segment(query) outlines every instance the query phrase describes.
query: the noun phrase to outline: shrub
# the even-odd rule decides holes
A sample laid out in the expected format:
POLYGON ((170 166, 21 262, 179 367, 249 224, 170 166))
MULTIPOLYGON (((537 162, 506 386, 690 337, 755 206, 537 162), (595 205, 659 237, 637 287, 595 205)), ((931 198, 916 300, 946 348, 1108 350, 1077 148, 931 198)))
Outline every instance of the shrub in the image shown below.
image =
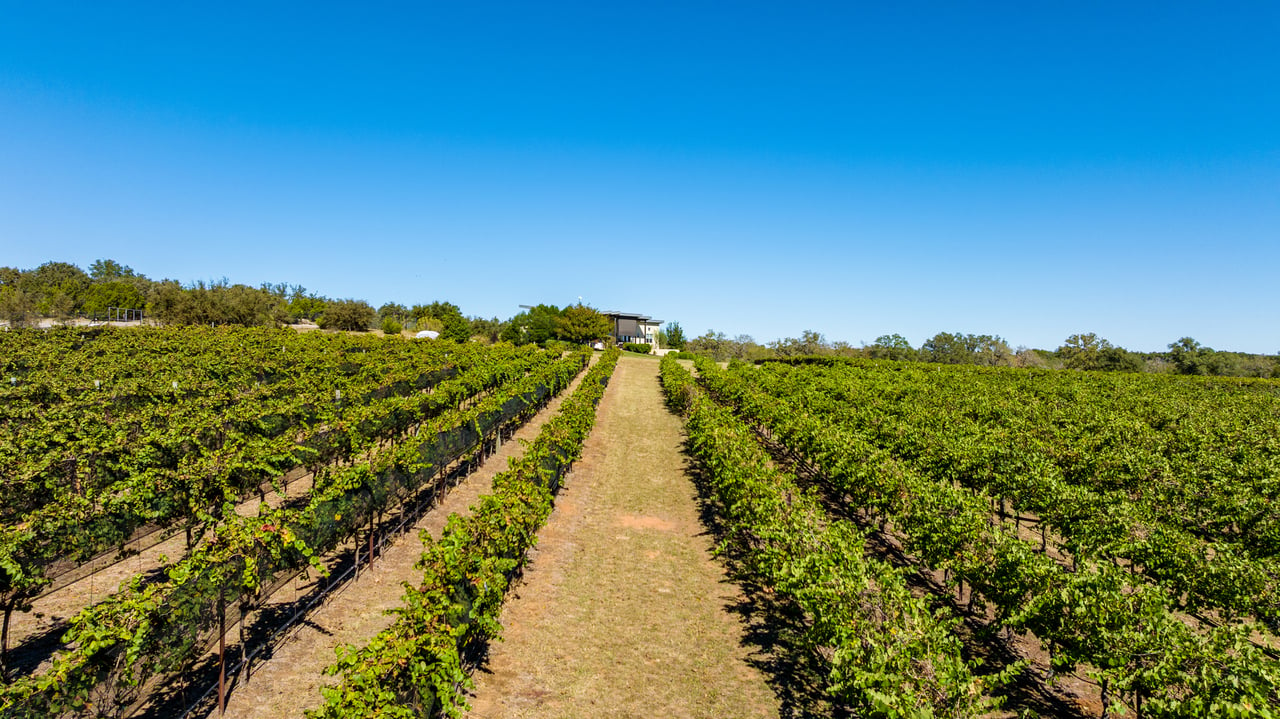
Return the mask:
POLYGON ((644 343, 634 343, 628 342, 623 345, 624 351, 633 352, 644 354, 649 354, 651 350, 651 345, 644 343))
POLYGON ((398 335, 401 333, 403 328, 400 322, 393 318, 387 317, 382 322, 382 329, 384 333, 389 336, 398 335))
POLYGON ((324 313, 319 319, 319 326, 323 329, 331 329, 347 331, 367 331, 377 315, 374 310, 367 302, 347 299, 329 302, 324 313))

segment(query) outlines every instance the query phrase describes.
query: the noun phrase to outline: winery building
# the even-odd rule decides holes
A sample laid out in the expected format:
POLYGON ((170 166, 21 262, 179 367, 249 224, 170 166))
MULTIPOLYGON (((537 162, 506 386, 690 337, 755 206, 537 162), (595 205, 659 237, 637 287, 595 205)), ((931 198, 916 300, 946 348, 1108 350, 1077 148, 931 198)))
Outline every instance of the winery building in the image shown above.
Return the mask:
POLYGON ((657 349, 657 334, 662 321, 654 319, 646 315, 615 311, 603 311, 602 314, 610 318, 612 325, 611 335, 618 345, 628 342, 649 344, 653 348, 657 349))

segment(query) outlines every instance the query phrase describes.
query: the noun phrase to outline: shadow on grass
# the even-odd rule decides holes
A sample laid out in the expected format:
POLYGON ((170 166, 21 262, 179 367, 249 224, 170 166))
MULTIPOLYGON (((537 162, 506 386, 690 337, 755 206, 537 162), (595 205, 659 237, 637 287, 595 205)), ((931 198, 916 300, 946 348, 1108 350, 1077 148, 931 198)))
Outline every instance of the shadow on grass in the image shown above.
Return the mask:
POLYGON ((780 717, 787 719, 836 719, 855 716, 852 710, 833 701, 826 691, 829 669, 827 660, 808 646, 805 637, 809 629, 807 618, 796 603, 761 583, 759 577, 749 571, 743 552, 730 540, 722 506, 707 490, 709 484, 702 468, 690 454, 686 446, 687 473, 693 480, 698 493, 698 508, 701 520, 707 531, 716 541, 731 582, 741 590, 741 598, 726 605, 727 610, 740 617, 745 629, 741 643, 752 650, 747 662, 763 673, 780 702, 780 717))
MULTIPOLYGON (((66 650, 67 646, 62 637, 71 626, 70 618, 61 618, 42 629, 22 638, 8 648, 10 669, 14 676, 21 676, 35 672, 39 666, 53 658, 57 653, 66 650)), ((164 579, 166 567, 156 567, 140 574, 144 586, 164 579)), ((115 589, 98 593, 101 597, 109 596, 115 589)), ((71 616, 77 614, 79 610, 71 611, 71 616)), ((69 591, 65 587, 61 591, 69 591)), ((113 564, 103 568, 110 568, 113 564)))
POLYGON ((48 660, 58 651, 65 647, 62 637, 71 626, 69 619, 60 619, 43 629, 25 637, 9 649, 10 672, 13 676, 18 677, 34 672, 40 664, 48 660))

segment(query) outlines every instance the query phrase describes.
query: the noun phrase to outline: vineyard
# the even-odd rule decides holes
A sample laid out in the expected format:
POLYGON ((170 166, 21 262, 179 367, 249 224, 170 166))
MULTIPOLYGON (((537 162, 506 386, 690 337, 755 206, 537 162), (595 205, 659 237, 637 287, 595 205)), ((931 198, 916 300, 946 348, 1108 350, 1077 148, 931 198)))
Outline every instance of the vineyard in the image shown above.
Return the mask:
MULTIPOLYGON (((6 490, 0 539, 0 589, 4 601, 3 662, 6 684, 0 694, 3 716, 132 715, 200 687, 185 687, 185 673, 216 651, 220 690, 234 664, 228 657, 228 627, 239 625, 239 665, 251 661, 244 639, 279 618, 263 610, 272 593, 297 575, 318 574, 321 595, 368 564, 391 534, 403 529, 584 369, 588 354, 554 354, 530 347, 391 341, 359 336, 300 334, 289 331, 190 328, 174 330, 8 332, 0 335, 4 379, 0 416, 6 490), (130 556, 161 542, 172 548, 113 592, 87 597, 77 587, 130 556), (82 604, 68 621, 43 632, 20 631, 45 603, 82 604), (327 560, 338 552, 346 563, 327 560)), ((511 496, 498 492, 480 513, 514 511, 532 502, 525 483, 554 488, 588 422, 580 399, 542 442, 533 445, 511 496)), ((513 537, 496 547, 451 530, 452 543, 476 542, 499 572, 510 572, 519 555, 513 537)), ((442 563, 445 583, 470 579, 456 553, 442 563)), ((611 363, 598 362, 593 371, 597 399, 611 363)))
POLYGON ((858 711, 873 716, 977 716, 994 710, 1011 682, 1033 670, 1044 679, 1077 674, 1097 686, 1102 714, 1159 717, 1275 716, 1280 702, 1280 586, 1276 501, 1280 490, 1280 386, 1269 382, 1006 370, 867 362, 767 363, 760 367, 699 362, 697 381, 673 361, 663 361, 663 379, 671 404, 686 413, 691 450, 703 466, 729 525, 727 544, 743 555, 745 570, 797 604, 809 619, 803 641, 827 658, 827 691, 858 711), (1019 657, 1018 646, 1035 646, 1045 659, 1043 667, 1030 667, 1027 657, 987 666, 972 659, 954 628, 963 620, 979 623, 986 638, 1005 645, 1005 656, 1019 657))
MULTIPOLYGON (((690 370, 669 358, 629 358, 620 376, 647 383, 653 408, 672 425, 657 443, 635 441, 637 408, 612 407, 632 419, 607 438, 626 482, 654 483, 663 471, 689 483, 688 520, 716 538, 734 582, 782 611, 756 620, 767 679, 738 667, 733 681, 794 697, 802 674, 818 702, 787 713, 889 717, 1070 716, 1275 717, 1280 701, 1280 385, 1272 381, 1024 370, 835 359, 720 365, 700 358, 690 370), (779 674, 783 649, 803 656, 804 672, 779 674), (675 439, 683 422, 687 467, 675 439), (1033 690, 1056 700, 1027 702, 1033 690)), ((0 506, 0 716, 209 717, 274 656, 295 626, 347 587, 360 587, 386 554, 421 529, 395 586, 404 591, 385 623, 327 655, 326 681, 299 717, 462 717, 493 643, 503 636, 503 613, 570 468, 578 461, 621 352, 556 352, 536 348, 256 329, 139 329, 0 332, 0 447, 6 492, 0 506), (447 515, 438 508, 472 474, 486 479, 469 510, 447 515), (421 528, 422 517, 438 518, 435 534, 421 528)), ((643 555, 610 554, 611 590, 618 609, 640 582, 637 566, 665 578, 626 601, 644 626, 675 626, 676 618, 762 610, 730 593, 708 607, 706 592, 674 592, 667 577, 694 577, 668 546, 647 538, 643 555)), ((676 512, 615 497, 595 539, 628 545, 634 532, 671 532, 676 512)), ((635 666, 684 666, 674 658, 640 657, 635 666)), ((571 658, 587 668, 594 648, 586 644, 571 658)), ((770 714, 767 704, 752 700, 751 715, 770 714)), ((695 550, 681 561, 712 562, 695 550)))

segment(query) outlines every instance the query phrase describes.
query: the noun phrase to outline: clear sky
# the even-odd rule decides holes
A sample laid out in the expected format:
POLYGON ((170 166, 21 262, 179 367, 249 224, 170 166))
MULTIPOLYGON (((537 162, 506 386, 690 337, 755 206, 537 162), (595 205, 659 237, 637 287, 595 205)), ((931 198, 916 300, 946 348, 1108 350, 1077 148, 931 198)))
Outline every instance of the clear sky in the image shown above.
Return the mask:
POLYGON ((856 345, 896 331, 917 345, 939 331, 999 334, 1015 345, 1055 348, 1070 334, 1090 330, 1133 350, 1157 350, 1186 334, 1215 349, 1280 352, 1280 2, 650 2, 254 3, 0 2, 0 264, 28 269, 50 259, 77 263, 111 257, 155 279, 290 282, 324 295, 408 304, 448 299, 472 315, 510 317, 520 304, 576 302, 679 321, 690 336, 711 328, 764 342, 813 329, 856 345))

